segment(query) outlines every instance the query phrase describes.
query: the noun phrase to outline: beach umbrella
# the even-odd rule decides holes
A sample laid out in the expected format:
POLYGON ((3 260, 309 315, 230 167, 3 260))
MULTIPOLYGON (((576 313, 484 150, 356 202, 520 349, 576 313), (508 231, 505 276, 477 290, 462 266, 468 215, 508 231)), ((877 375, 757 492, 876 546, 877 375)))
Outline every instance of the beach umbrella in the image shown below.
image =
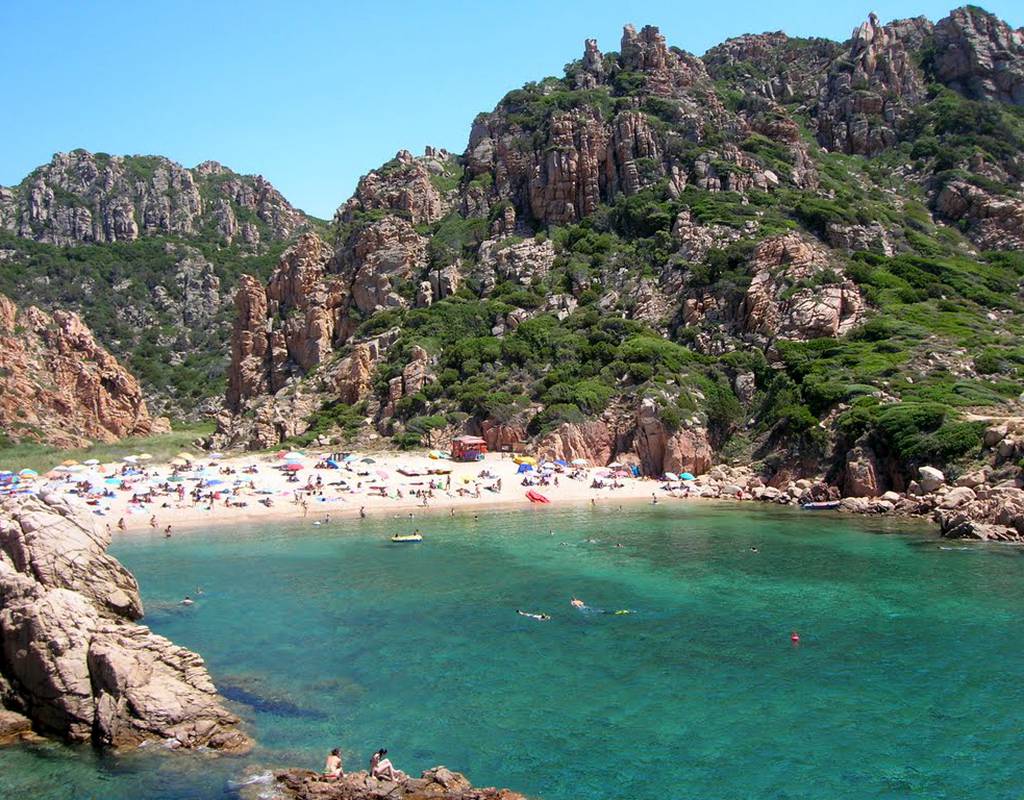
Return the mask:
POLYGON ((93 459, 89 459, 82 462, 85 466, 96 466, 100 464, 100 460, 94 458, 93 459))
POLYGON ((562 466, 568 466, 567 462, 565 460, 561 459, 556 459, 554 463, 557 465, 562 466))
POLYGON ((194 457, 191 454, 185 451, 180 451, 174 458, 185 460, 190 460, 194 457))
POLYGON ((65 472, 72 473, 81 473, 86 471, 88 469, 83 465, 79 464, 75 464, 64 468, 65 472))
POLYGON ((679 475, 679 479, 685 481, 691 481, 695 480, 695 476, 688 472, 684 472, 679 475))
POLYGON ((38 476, 38 471, 28 468, 19 471, 18 475, 22 478, 33 478, 38 476))
POLYGON ((340 467, 339 463, 333 459, 327 459, 326 462, 329 467, 336 469, 340 467))
POLYGON ((169 465, 176 467, 181 467, 186 466, 187 462, 184 458, 177 457, 170 460, 169 465))
POLYGON ((303 467, 302 465, 294 462, 285 465, 284 468, 287 471, 292 471, 292 472, 301 470, 303 467))
POLYGON ((80 463, 73 459, 68 459, 61 462, 61 466, 70 467, 80 463))
POLYGON ((120 460, 126 463, 133 464, 138 461, 138 457, 134 455, 130 455, 121 458, 120 460))
POLYGON ((439 459, 444 457, 443 453, 438 450, 432 450, 428 452, 428 457, 432 459, 439 459))
POLYGON ((665 472, 662 480, 669 481, 675 481, 679 479, 676 474, 669 472, 665 472))
POLYGON ((344 456, 343 461, 346 463, 350 463, 354 461, 358 460, 357 456, 353 454, 348 454, 344 456))
POLYGON ((534 469, 532 465, 527 463, 521 463, 517 470, 517 474, 520 474, 532 471, 534 469))
POLYGON ((372 464, 376 463, 375 459, 367 457, 365 457, 361 459, 361 463, 368 464, 372 464))
POLYGON ((213 460, 218 460, 224 458, 224 454, 216 451, 209 454, 208 457, 213 460))
POLYGON ((606 465, 610 468, 620 468, 625 465, 620 462, 613 462, 606 465))
POLYGON ((577 466, 587 466, 589 462, 587 459, 582 458, 572 459, 572 465, 577 466))
POLYGON ((152 460, 153 456, 148 453, 142 453, 137 456, 137 460, 144 461, 152 460))
POLYGON ((297 460, 305 458, 304 454, 300 452, 296 451, 289 451, 282 457, 286 460, 297 460))

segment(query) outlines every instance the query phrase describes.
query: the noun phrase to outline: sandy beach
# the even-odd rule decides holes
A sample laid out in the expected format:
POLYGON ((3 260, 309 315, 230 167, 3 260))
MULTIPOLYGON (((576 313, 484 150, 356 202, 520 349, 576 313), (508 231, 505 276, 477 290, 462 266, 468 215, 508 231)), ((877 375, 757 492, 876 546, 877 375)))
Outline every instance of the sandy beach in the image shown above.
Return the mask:
POLYGON ((488 454, 480 461, 466 463, 428 457, 427 453, 354 453, 334 462, 332 454, 303 451, 300 457, 282 453, 211 458, 197 454, 187 464, 144 461, 88 465, 66 465, 34 480, 34 491, 59 493, 76 502, 88 503, 93 513, 114 531, 171 530, 171 534, 200 527, 303 520, 313 523, 353 517, 393 517, 402 521, 398 533, 415 526, 414 519, 423 514, 461 515, 499 508, 537 508, 644 501, 671 496, 662 481, 627 476, 625 471, 587 465, 540 464, 527 471, 508 454, 488 454), (530 501, 527 493, 533 491, 548 499, 549 503, 530 501))

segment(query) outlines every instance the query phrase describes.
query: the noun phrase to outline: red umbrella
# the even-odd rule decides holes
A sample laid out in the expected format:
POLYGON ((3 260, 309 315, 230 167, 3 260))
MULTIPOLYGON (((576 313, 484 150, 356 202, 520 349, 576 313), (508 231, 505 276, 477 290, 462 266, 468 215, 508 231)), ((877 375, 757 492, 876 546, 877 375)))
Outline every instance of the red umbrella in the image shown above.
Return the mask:
POLYGON ((284 469, 288 471, 292 471, 292 472, 301 470, 304 467, 300 464, 296 463, 290 463, 285 465, 284 469))

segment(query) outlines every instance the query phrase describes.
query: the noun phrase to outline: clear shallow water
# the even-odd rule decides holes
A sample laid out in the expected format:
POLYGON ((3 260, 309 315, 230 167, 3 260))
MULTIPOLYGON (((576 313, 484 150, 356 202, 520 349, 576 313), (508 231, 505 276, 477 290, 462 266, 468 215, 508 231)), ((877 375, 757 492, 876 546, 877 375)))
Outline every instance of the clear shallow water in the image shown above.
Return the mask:
POLYGON ((843 517, 730 506, 665 504, 618 514, 606 509, 539 510, 457 519, 420 519, 428 541, 420 546, 393 547, 382 538, 397 528, 381 520, 335 522, 330 528, 299 526, 118 539, 113 551, 139 578, 151 628, 203 654, 215 679, 260 743, 256 753, 242 759, 150 754, 108 757, 55 745, 0 750, 0 795, 48 798, 213 798, 234 796, 230 782, 267 766, 320 766, 328 749, 341 745, 347 767, 363 767, 373 748, 387 746, 396 765, 413 773, 440 762, 465 772, 478 784, 501 784, 550 800, 621 798, 1018 798, 1024 786, 1019 753, 1024 737, 1024 557, 1015 549, 978 546, 956 549, 914 529, 887 536, 881 524, 843 517), (627 617, 574 611, 567 602, 574 592, 596 609, 633 609, 627 617), (549 623, 517 617, 515 608, 549 612, 549 623), (176 603, 199 584, 205 593, 190 609, 176 603), (799 648, 788 641, 794 627, 803 637, 799 648))

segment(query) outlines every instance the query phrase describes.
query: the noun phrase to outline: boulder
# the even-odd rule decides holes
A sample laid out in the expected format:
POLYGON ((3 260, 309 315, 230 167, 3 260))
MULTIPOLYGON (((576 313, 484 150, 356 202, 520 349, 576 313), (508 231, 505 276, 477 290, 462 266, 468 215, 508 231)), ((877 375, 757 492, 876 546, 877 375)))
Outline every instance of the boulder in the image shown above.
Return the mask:
POLYGON ((964 486, 960 486, 951 489, 943 496, 939 503, 939 507, 943 509, 952 509, 957 508, 976 499, 976 496, 973 490, 964 486))
POLYGON ((939 470, 930 466, 921 466, 918 472, 918 483, 924 493, 933 493, 945 484, 945 475, 939 470))
POLYGON ((873 497, 879 495, 878 466, 874 451, 869 447, 865 445, 855 447, 847 452, 843 483, 843 495, 849 497, 873 497))

